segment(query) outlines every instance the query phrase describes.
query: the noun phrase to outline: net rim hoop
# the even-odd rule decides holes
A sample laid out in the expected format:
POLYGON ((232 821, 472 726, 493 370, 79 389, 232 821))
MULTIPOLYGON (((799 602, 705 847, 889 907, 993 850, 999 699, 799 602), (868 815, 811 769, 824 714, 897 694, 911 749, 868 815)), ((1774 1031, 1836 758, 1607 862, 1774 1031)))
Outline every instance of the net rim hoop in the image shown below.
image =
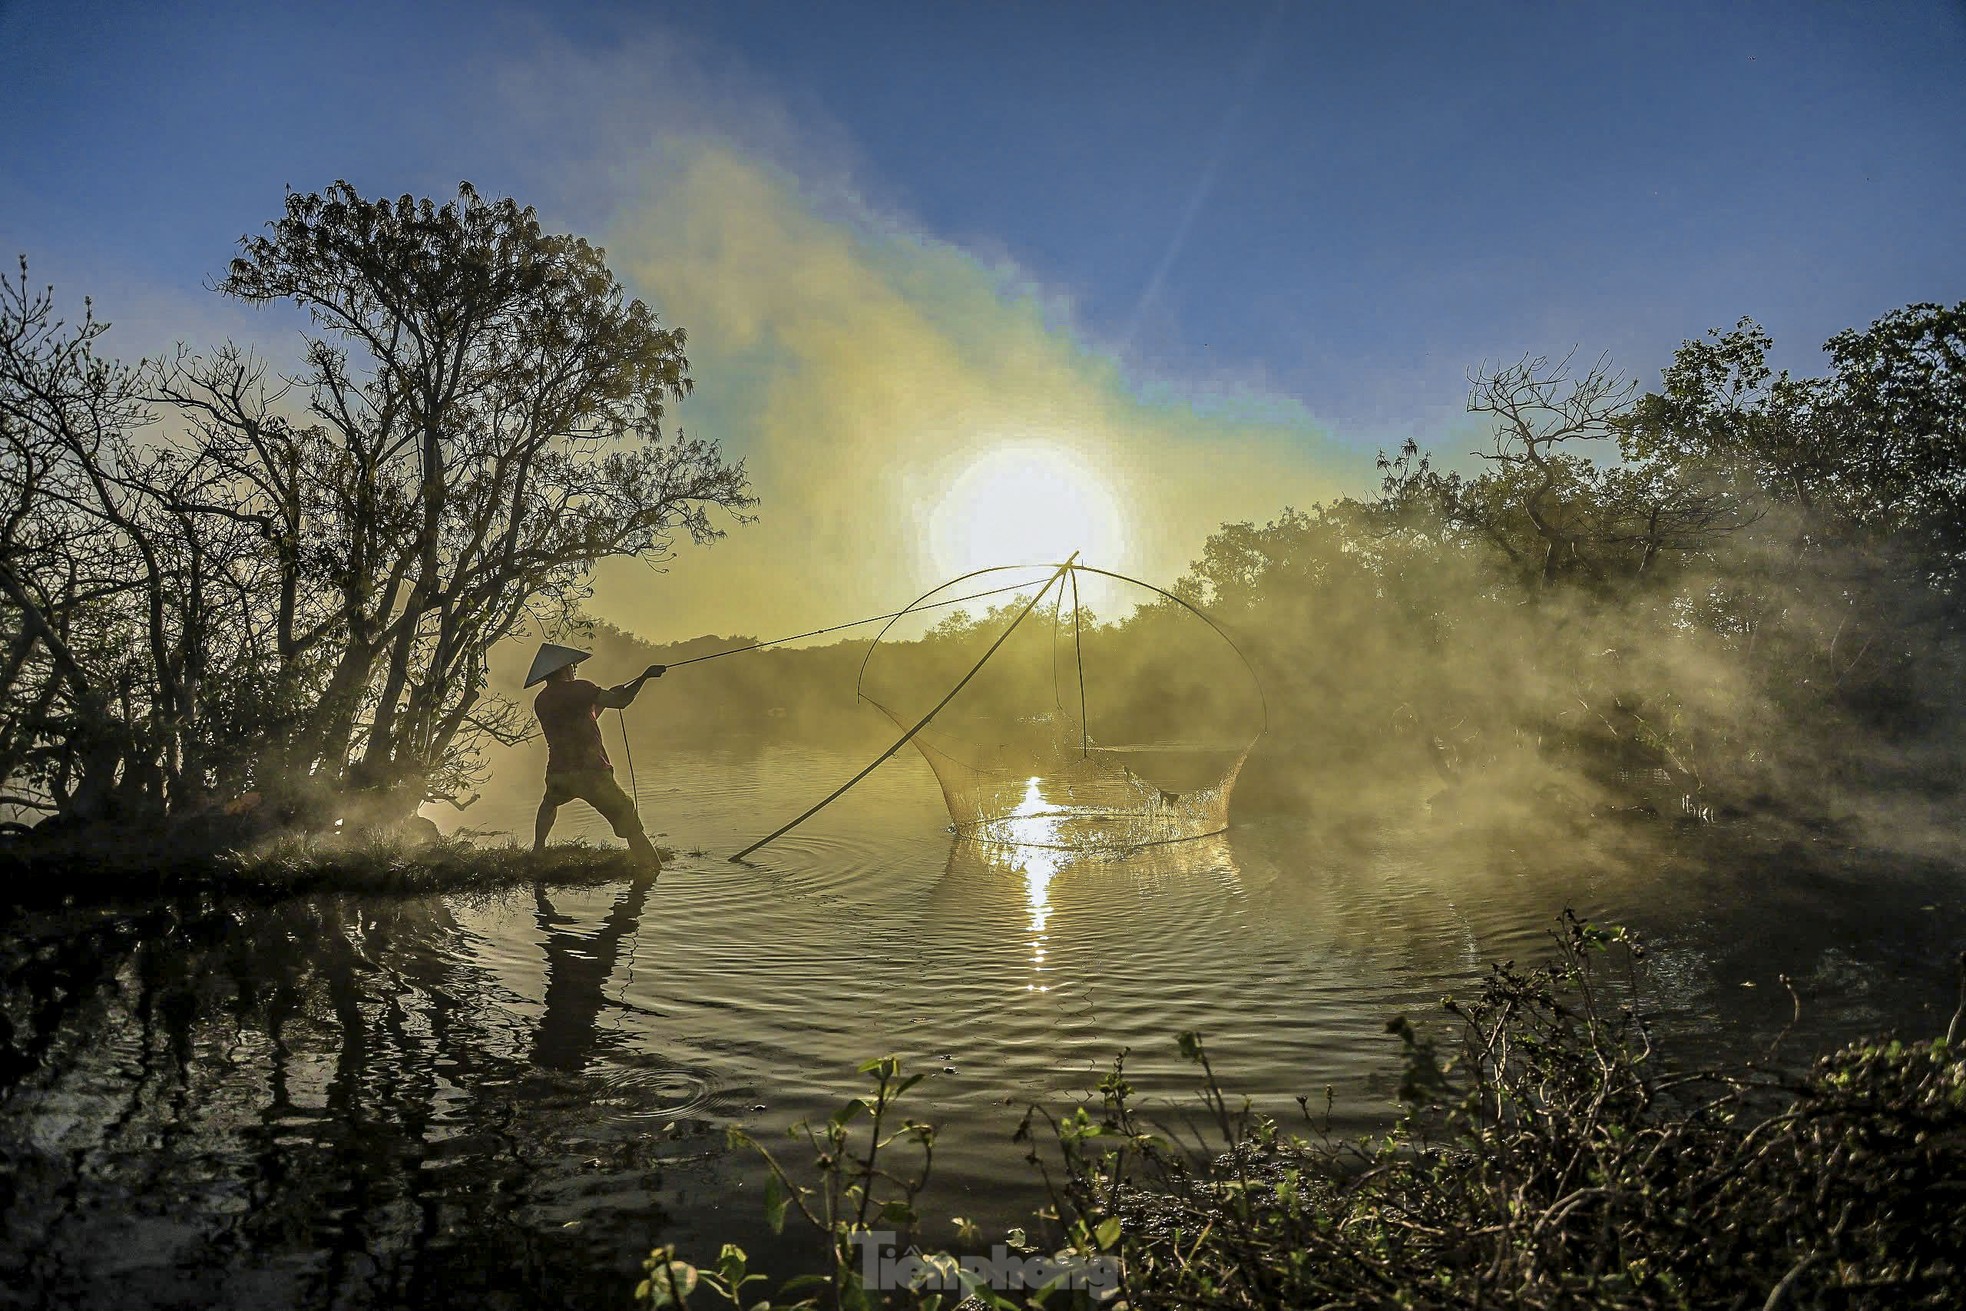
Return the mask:
POLYGON ((1229 646, 1243 665, 1258 695, 1262 724, 1244 751, 1251 749, 1271 730, 1270 713, 1265 689, 1252 661, 1224 628, 1201 609, 1172 592, 1134 577, 1088 565, 1068 561, 1046 564, 1036 563, 992 566, 968 572, 944 582, 917 597, 885 623, 869 644, 856 675, 856 700, 872 700, 864 694, 864 677, 873 654, 893 626, 938 593, 968 580, 992 573, 1027 570, 1079 570, 1143 588, 1179 605, 1200 620, 1229 646))
POLYGON ((873 637, 856 673, 856 700, 871 700, 864 694, 864 679, 867 668, 873 654, 887 634, 900 619, 914 612, 936 594, 968 580, 992 573, 1044 569, 1056 571, 1065 566, 1056 563, 1048 565, 1036 564, 1000 565, 974 570, 943 582, 923 593, 893 615, 873 637))
POLYGON ((1031 850, 1074 852, 1089 855, 1108 852, 1128 854, 1151 847, 1166 846, 1221 836, 1229 832, 1228 826, 1200 833, 1134 842, 1113 843, 1109 846, 1019 842, 1005 839, 985 837, 976 832, 977 824, 966 826, 952 826, 953 835, 960 842, 967 842, 982 846, 1031 850))

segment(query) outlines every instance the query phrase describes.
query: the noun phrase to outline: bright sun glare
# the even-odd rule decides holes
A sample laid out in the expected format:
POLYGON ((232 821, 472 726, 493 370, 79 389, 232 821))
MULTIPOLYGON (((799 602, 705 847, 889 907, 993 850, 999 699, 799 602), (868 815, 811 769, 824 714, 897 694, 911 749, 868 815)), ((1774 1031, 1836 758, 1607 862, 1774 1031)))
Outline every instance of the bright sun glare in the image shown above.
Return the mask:
POLYGON ((937 567, 952 576, 994 565, 1058 561, 1078 549, 1089 563, 1117 561, 1124 547, 1124 527, 1116 500, 1100 475, 1068 451, 1042 442, 1022 442, 996 447, 974 461, 952 481, 935 507, 929 521, 929 546, 937 567))

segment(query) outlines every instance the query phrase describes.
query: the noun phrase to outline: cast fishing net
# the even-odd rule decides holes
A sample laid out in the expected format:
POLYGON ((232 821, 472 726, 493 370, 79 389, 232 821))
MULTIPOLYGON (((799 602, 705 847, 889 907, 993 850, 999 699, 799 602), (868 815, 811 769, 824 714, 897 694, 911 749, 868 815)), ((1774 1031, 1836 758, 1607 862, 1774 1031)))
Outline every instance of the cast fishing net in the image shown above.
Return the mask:
POLYGON ((905 731, 924 721, 910 741, 935 773, 957 833, 986 842, 1069 849, 1129 848, 1201 837, 1226 829, 1233 785, 1266 720, 1261 690, 1240 651, 1205 615, 1172 594, 1111 572, 1073 564, 1001 567, 955 578, 917 599, 874 640, 861 669, 858 693, 905 731), (1028 574, 1029 584, 980 615, 938 608, 946 597, 984 577, 1028 574))

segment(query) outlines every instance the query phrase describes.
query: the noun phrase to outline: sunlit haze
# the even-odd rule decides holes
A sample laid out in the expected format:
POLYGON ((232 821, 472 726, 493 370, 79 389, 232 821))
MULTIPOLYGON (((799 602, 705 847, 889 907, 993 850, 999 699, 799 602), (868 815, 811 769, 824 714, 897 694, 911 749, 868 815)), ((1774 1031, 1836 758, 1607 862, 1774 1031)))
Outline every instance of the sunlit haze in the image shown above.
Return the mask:
POLYGON ((1114 495, 1099 471, 1057 446, 1027 439, 1015 439, 985 448, 954 476, 940 500, 925 509, 922 524, 935 567, 951 576, 1006 563, 1061 561, 1078 550, 1087 562, 1116 561, 1125 557, 1125 529, 1114 495))
POLYGON ((676 143, 660 159, 661 182, 625 206, 606 235, 609 252, 636 286, 661 287, 666 314, 688 328, 696 391, 680 409, 685 422, 728 437, 745 454, 762 502, 757 520, 706 551, 684 552, 658 581, 641 565, 616 561, 598 570, 595 608, 623 625, 667 641, 707 631, 769 633, 817 626, 848 612, 878 613, 966 569, 1057 558, 1079 548, 1087 561, 1162 582, 1178 575, 1208 532, 1225 520, 1269 515, 1277 498, 1307 502, 1362 484, 1371 466, 1297 407, 1224 404, 1205 414, 1192 396, 1147 397, 1033 289, 960 247, 899 230, 855 205, 840 213, 781 171, 718 144, 676 143))
POLYGON ((549 228, 597 238, 626 286, 687 332, 695 390, 669 420, 745 459, 759 500, 756 522, 666 565, 604 564, 591 609, 652 638, 791 631, 893 606, 963 567, 1070 551, 1165 585, 1219 525, 1374 487, 1373 454, 1410 436, 1456 460, 1472 447, 1463 373, 1481 360, 1581 347, 1651 377, 1681 338, 1753 313, 1775 333, 1781 362, 1807 369, 1827 335, 1911 300, 1944 297, 1966 274, 1947 216, 1963 207, 1956 7, 1592 6, 1477 11, 1267 4, 1154 7, 1151 18, 1102 5, 393 5, 168 7, 18 2, 0 7, 12 78, 0 151, 0 249, 116 325, 104 347, 125 358, 233 337, 292 367, 295 319, 220 301, 206 290, 244 234, 272 219, 284 194, 347 178, 368 194, 450 195, 460 178, 537 206, 549 228), (1535 67, 1533 95, 1500 69, 1535 67))

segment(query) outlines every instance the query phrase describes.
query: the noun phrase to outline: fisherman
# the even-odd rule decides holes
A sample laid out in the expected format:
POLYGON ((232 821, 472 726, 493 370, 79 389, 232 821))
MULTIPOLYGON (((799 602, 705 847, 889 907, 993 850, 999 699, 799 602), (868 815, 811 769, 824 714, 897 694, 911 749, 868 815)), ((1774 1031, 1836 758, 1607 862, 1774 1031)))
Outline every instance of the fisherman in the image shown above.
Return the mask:
POLYGON ((524 685, 545 684, 535 701, 535 711, 548 746, 544 795, 536 817, 534 852, 543 850, 560 806, 577 797, 595 808, 641 860, 660 870, 660 856, 647 837, 632 798, 616 782, 597 721, 601 709, 628 707, 648 679, 661 677, 667 667, 653 664, 634 680, 609 689, 575 676, 575 666, 592 654, 548 642, 540 647, 524 685))

